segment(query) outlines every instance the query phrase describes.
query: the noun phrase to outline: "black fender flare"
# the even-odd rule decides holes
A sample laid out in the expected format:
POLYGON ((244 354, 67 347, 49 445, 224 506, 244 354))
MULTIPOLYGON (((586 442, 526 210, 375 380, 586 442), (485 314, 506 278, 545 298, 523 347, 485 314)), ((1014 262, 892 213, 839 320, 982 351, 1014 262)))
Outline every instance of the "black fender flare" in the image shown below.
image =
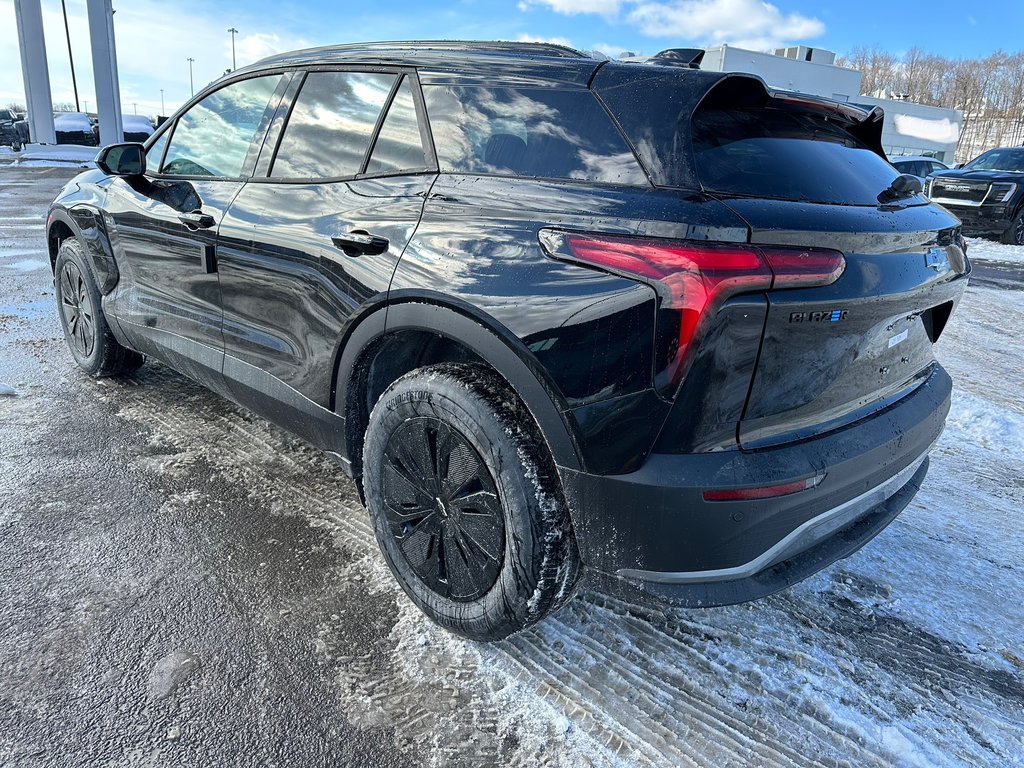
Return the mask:
POLYGON ((119 280, 119 272, 113 253, 113 247, 99 212, 91 207, 79 205, 70 209, 54 206, 49 211, 46 224, 47 242, 52 268, 55 264, 57 248, 57 239, 52 232, 58 223, 67 227, 84 248, 101 294, 106 295, 112 290, 119 280))
MULTIPOLYGON (((557 466, 583 471, 577 442, 567 409, 559 393, 519 339, 476 308, 443 294, 401 291, 392 293, 389 302, 370 310, 352 329, 342 345, 336 368, 333 403, 336 413, 343 410, 348 424, 351 395, 350 385, 367 353, 387 335, 404 330, 428 331, 457 341, 478 356, 509 383, 533 415, 557 466)), ((346 454, 354 457, 355 442, 363 437, 346 429, 346 454)))

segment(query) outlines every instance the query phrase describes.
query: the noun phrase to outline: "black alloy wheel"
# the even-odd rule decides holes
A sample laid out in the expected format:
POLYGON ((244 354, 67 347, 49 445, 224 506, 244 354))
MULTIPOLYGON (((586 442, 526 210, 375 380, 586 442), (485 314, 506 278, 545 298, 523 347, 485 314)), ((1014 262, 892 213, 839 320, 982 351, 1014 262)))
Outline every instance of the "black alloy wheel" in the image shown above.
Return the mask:
POLYGON ((472 601, 484 594, 495 584, 502 565, 505 546, 504 514, 493 479, 481 457, 462 435, 446 423, 436 418, 422 417, 407 421, 391 435, 386 447, 383 482, 384 509, 391 532, 407 562, 431 590, 442 596, 458 602, 472 601))
POLYGON ((368 418, 362 460, 362 484, 378 544, 393 574, 411 600, 438 624, 469 639, 495 641, 525 629, 562 606, 572 595, 580 573, 579 554, 558 473, 532 415, 510 387, 485 366, 467 363, 441 363, 414 370, 395 381, 379 396, 368 418))
POLYGON ((78 366, 90 375, 98 377, 127 375, 144 363, 142 355, 121 345, 112 333, 103 311, 101 296, 81 243, 71 236, 60 244, 54 266, 54 282, 58 316, 71 354, 78 366))
POLYGON ((64 261, 58 278, 59 286, 59 296, 58 305, 62 321, 67 331, 69 341, 82 358, 91 357, 95 343, 96 318, 94 305, 87 285, 78 266, 73 261, 64 261))

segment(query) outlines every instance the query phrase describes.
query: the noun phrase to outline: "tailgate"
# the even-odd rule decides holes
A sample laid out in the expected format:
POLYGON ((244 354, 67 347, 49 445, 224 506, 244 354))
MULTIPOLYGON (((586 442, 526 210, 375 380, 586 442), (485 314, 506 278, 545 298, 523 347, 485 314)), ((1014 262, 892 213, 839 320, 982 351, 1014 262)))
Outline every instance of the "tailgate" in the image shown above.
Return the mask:
POLYGON ((762 346, 739 432, 740 446, 750 448, 800 439, 834 429, 881 408, 908 393, 928 374, 934 361, 932 349, 963 290, 969 268, 959 244, 958 220, 936 206, 914 206, 892 210, 871 207, 819 205, 784 201, 726 200, 750 225, 752 243, 831 248, 844 252, 847 267, 840 278, 830 286, 770 292, 762 346))

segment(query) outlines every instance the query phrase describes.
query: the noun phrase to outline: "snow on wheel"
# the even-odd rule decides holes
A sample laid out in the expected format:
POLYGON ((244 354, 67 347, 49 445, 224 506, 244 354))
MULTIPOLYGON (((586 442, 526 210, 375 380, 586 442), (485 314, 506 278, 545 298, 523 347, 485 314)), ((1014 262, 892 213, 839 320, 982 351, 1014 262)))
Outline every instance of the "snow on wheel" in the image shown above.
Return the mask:
POLYGON ((479 366, 444 364, 414 371, 390 385, 371 412, 365 443, 364 482, 367 501, 379 546, 400 585, 417 606, 441 626, 474 640, 497 640, 528 627, 561 606, 571 594, 579 573, 578 553, 555 469, 529 413, 500 380, 479 366))

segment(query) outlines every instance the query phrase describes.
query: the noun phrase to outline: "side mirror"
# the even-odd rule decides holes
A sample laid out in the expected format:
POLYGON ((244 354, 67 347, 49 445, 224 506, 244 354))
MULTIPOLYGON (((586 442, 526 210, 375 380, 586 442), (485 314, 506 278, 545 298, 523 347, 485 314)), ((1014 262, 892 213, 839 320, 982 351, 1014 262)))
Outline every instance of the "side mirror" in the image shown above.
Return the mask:
POLYGON ((116 176, 139 176, 144 174, 146 170, 145 151, 143 145, 138 143, 126 143, 106 146, 99 152, 95 160, 97 166, 106 174, 116 176))
POLYGON ((960 169, 964 167, 965 163, 957 163, 954 167, 954 169, 960 169))

